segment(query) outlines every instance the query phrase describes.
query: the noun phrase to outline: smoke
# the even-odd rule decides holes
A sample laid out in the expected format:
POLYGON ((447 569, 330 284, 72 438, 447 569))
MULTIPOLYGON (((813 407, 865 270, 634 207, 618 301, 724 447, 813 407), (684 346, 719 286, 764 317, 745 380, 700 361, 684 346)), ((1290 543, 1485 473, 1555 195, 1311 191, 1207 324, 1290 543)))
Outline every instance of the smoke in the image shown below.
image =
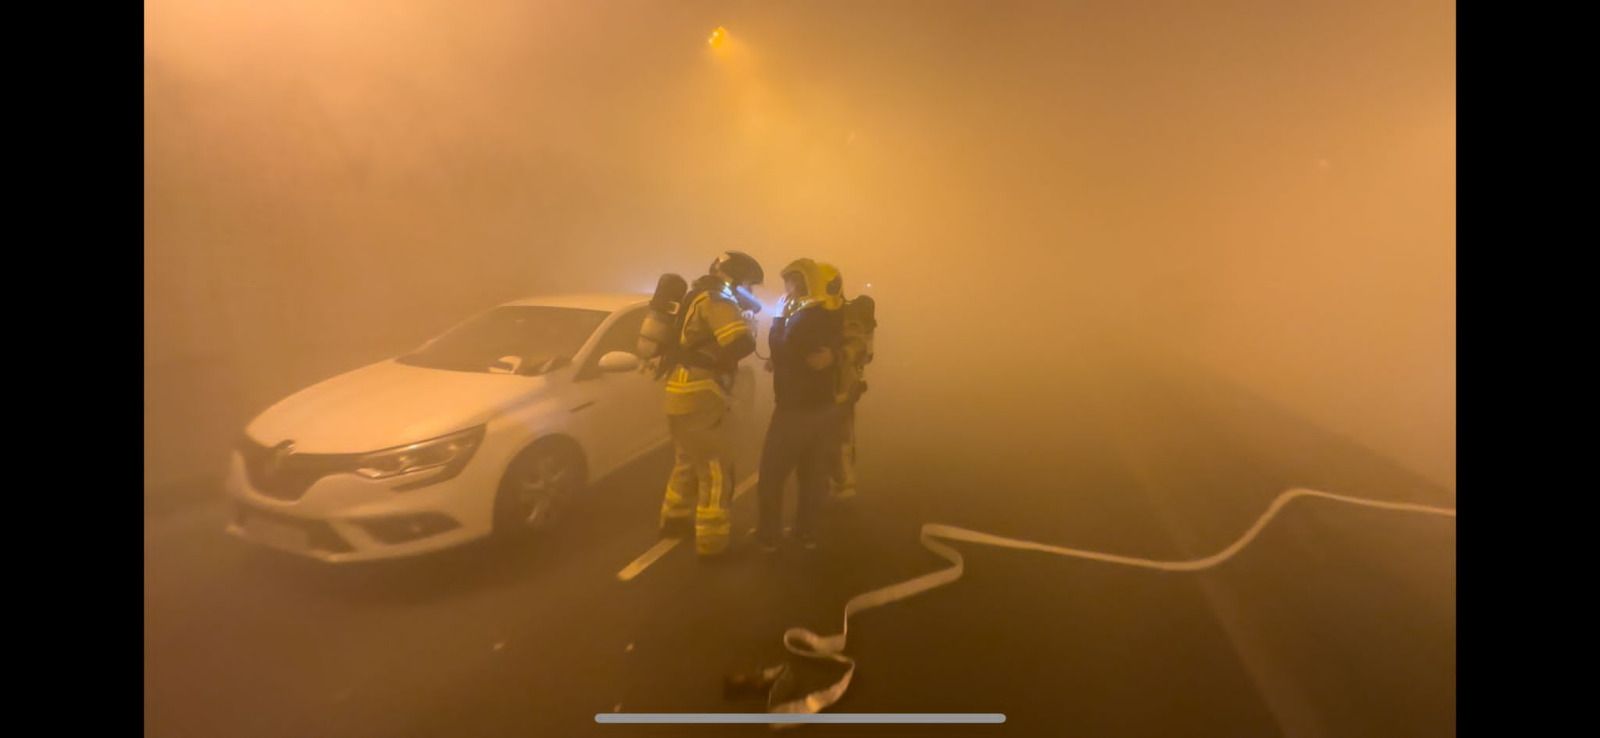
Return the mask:
POLYGON ((409 347, 486 305, 537 292, 648 290, 661 271, 697 272, 724 248, 747 249, 766 265, 773 297, 781 265, 803 255, 838 264, 850 290, 873 293, 883 325, 872 388, 882 407, 875 433, 905 442, 957 414, 965 427, 945 431, 973 444, 1019 427, 1047 445, 1062 410, 1050 405, 1085 357, 1120 347, 1157 364, 1210 370, 1454 488, 1454 5, 1444 2, 1239 3, 659 3, 235 2, 164 0, 146 3, 146 482, 169 480, 222 464, 214 440, 297 387, 409 347), (728 28, 730 44, 713 50, 704 41, 715 26, 728 28))

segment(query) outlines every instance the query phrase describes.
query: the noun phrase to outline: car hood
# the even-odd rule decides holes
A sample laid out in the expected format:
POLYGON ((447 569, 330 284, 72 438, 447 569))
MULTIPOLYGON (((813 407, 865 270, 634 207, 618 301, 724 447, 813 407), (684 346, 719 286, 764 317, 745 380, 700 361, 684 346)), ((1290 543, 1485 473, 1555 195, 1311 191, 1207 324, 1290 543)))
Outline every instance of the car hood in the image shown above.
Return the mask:
POLYGON ((373 451, 430 439, 482 423, 494 416, 549 392, 550 378, 441 370, 410 366, 391 359, 340 375, 295 393, 257 416, 245 430, 254 441, 271 446, 290 439, 301 453, 357 453, 373 451))

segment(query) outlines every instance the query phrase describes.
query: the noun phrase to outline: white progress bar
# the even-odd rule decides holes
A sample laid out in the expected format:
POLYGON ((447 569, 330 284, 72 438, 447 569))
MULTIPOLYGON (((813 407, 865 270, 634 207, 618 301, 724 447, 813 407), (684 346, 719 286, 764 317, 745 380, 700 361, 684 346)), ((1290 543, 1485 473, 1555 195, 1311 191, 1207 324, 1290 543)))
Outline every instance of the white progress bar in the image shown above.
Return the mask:
POLYGON ((596 713, 595 722, 603 724, 883 724, 1002 724, 1007 719, 1003 713, 825 713, 811 714, 789 713, 596 713))

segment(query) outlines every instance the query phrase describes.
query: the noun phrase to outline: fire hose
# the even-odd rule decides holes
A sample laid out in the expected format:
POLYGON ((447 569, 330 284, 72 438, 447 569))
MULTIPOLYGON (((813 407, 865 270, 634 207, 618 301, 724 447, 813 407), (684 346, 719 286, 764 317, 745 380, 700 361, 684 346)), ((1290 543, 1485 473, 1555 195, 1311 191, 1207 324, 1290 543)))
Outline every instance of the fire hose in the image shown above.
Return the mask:
MULTIPOLYGON (((844 673, 831 684, 795 699, 778 702, 793 672, 787 664, 765 668, 755 673, 728 677, 724 684, 726 695, 768 689, 767 712, 815 714, 835 704, 846 693, 856 669, 856 660, 844 654, 851 616, 953 583, 964 575, 964 557, 947 542, 959 542, 1043 553, 1168 572, 1194 572, 1209 569, 1226 562, 1249 544, 1290 501, 1301 498, 1319 498, 1359 506, 1456 518, 1456 509, 1409 503, 1374 500, 1305 489, 1290 489, 1278 495, 1250 528, 1241 537, 1222 550, 1207 557, 1183 561, 1162 561, 1056 546, 994 535, 949 525, 931 523, 921 526, 920 544, 951 565, 946 568, 854 596, 845 605, 841 631, 825 637, 803 627, 792 627, 783 634, 783 645, 788 652, 800 658, 843 665, 844 673)), ((773 728, 794 727, 794 723, 774 724, 773 728)))

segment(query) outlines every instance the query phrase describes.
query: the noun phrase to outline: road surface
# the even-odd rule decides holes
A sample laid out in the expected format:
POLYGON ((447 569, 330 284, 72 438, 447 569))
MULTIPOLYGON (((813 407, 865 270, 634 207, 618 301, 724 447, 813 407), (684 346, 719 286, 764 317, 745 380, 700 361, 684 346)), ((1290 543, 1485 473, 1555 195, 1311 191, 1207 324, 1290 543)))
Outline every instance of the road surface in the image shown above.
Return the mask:
MULTIPOLYGON (((760 711, 761 701, 724 701, 722 675, 782 662, 781 633, 793 625, 833 634, 849 596, 944 566, 918 543, 919 526, 932 521, 1045 543, 1155 559, 1189 559, 1211 554, 1235 540, 1281 491, 1294 487, 1454 508, 1454 497, 1361 448, 1220 382, 1121 364, 1086 364, 1046 397, 1010 395, 1005 387, 976 391, 969 403, 1016 424, 961 422, 967 410, 934 408, 875 386, 861 406, 861 498, 830 512, 821 550, 765 556, 745 545, 724 562, 701 563, 679 545, 624 582, 616 574, 655 544, 655 514, 670 458, 657 452, 601 483, 561 530, 525 545, 474 547, 420 560, 334 569, 248 548, 222 533, 227 510, 220 500, 145 518, 145 725, 149 736, 512 736, 769 734, 763 726, 619 726, 594 724, 596 712, 760 711)), ((1008 722, 986 726, 807 726, 799 730, 817 735, 1340 736, 1443 736, 1455 734, 1455 520, 1302 500, 1288 507, 1241 554, 1209 572, 1172 573, 965 544, 966 576, 956 583, 861 615, 852 623, 849 651, 861 665, 837 712, 1001 712, 1008 722)), ((753 490, 736 504, 736 534, 753 524, 753 490)))

